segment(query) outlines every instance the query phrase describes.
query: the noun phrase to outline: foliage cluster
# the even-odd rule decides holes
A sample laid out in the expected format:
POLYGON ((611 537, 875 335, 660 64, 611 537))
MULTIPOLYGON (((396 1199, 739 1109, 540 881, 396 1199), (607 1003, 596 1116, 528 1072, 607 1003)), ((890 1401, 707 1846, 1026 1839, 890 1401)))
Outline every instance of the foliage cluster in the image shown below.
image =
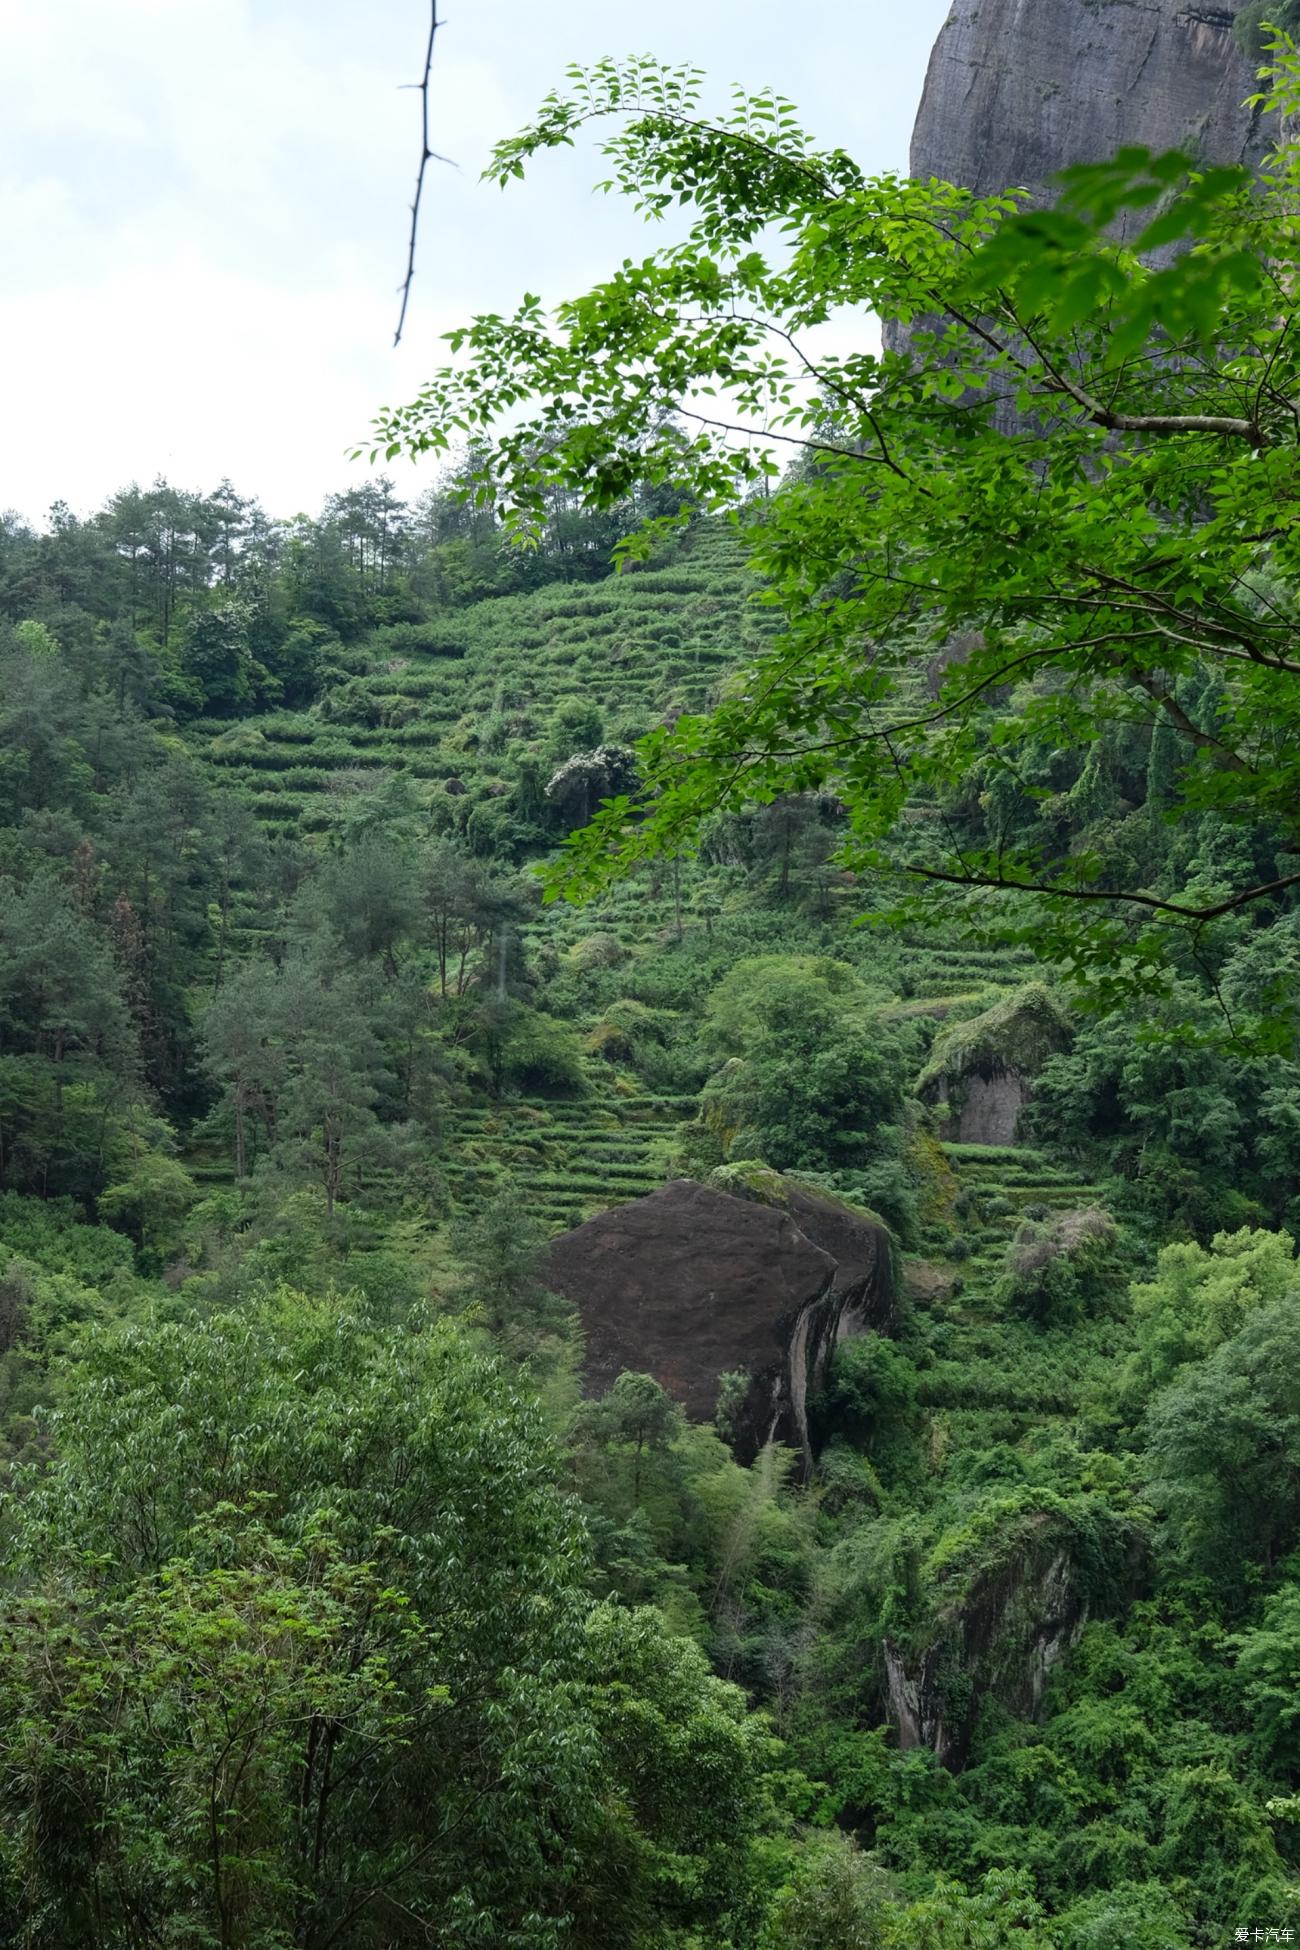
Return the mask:
POLYGON ((940 186, 866 182, 846 156, 816 154, 775 97, 703 123, 696 77, 640 63, 583 77, 494 162, 503 179, 598 115, 623 115, 613 173, 652 216, 684 198, 694 229, 545 322, 538 301, 466 329, 464 365, 385 428, 395 445, 468 447, 413 509, 382 479, 281 525, 235 494, 126 489, 91 519, 0 525, 0 1369, 6 1605, 0 1666, 0 1937, 49 1950, 193 1941, 242 1950, 359 1950, 426 1941, 661 1950, 1103 1950, 1128 1937, 1178 1950, 1287 1914, 1299 1871, 1300 1281, 1293 1256, 1300 1121, 1292 880, 1296 537, 1279 519, 1294 472, 1294 363, 1287 157, 1263 186, 1141 154, 1078 176, 1055 214, 940 186), (770 1444, 745 1468, 726 1440, 747 1376, 724 1376, 716 1426, 692 1425, 652 1375, 582 1398, 580 1324, 544 1281, 546 1232, 685 1170, 760 1194, 777 1170, 883 1211, 911 1251, 897 1332, 845 1340, 811 1405, 816 1474, 770 1444), (1034 1095, 1014 1147, 942 1145, 922 1091, 984 1064, 1032 1072, 1034 1095), (885 312, 887 348, 820 364, 808 393, 766 348, 848 301, 885 312), (579 875, 617 852, 630 876, 586 914, 540 909, 523 864, 580 822, 579 875), (937 936, 871 926, 900 867, 954 893, 937 936), (778 493, 759 439, 715 440, 714 384, 797 455, 778 493), (1120 208, 1148 211, 1147 246, 1191 245, 1149 261, 1108 241, 1120 208), (531 382, 537 410, 489 447, 492 415, 531 382), (1028 879, 1052 889, 1044 920, 1007 900, 1028 879))

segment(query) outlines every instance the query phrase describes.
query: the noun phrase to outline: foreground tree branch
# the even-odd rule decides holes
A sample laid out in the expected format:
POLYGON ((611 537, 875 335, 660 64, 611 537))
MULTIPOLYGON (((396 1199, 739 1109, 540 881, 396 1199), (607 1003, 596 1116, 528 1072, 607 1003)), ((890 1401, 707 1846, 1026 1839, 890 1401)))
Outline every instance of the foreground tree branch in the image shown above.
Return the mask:
MULTIPOLYGON (((1291 279, 1300 161, 1284 150, 1261 180, 1135 149, 1113 162, 1070 172, 1057 208, 1024 212, 1018 194, 980 198, 957 186, 867 179, 841 151, 816 151, 779 97, 744 96, 710 122, 698 72, 637 61, 574 72, 526 130, 498 146, 488 177, 502 184, 602 120, 608 180, 646 220, 685 207, 690 231, 550 311, 529 295, 511 316, 479 316, 449 337, 461 360, 376 424, 374 450, 392 456, 475 444, 480 500, 496 508, 507 535, 527 543, 556 490, 609 509, 642 486, 733 517, 784 626, 772 649, 725 691, 708 717, 684 719, 643 741, 640 796, 612 800, 570 844, 551 889, 580 897, 637 860, 690 848, 708 818, 800 791, 829 794, 847 813, 846 862, 898 872, 898 842, 918 816, 952 840, 952 856, 902 870, 935 883, 1157 912, 1196 927, 1292 890, 1300 876, 1268 874, 1270 861, 1300 842, 1300 560, 1300 344, 1291 279), (1147 740, 1160 821, 1217 822, 1248 837, 1257 876, 1224 899, 1187 898, 1175 878, 1138 893, 1068 885, 1079 851, 1098 859, 1146 793, 1133 740, 1147 740), (885 350, 814 356, 809 331, 846 312, 885 321, 885 350), (1043 874, 971 876, 968 861, 1005 842, 1043 874), (1121 209, 1144 221, 1132 249, 1114 244, 1110 226, 1121 209), (917 708, 934 672, 942 671, 933 708, 917 708), (1107 767, 1125 769, 1124 794, 1107 786, 1107 767), (1135 689, 1156 707, 1134 716, 1135 689)), ((624 563, 642 559, 686 518, 661 514, 620 545, 624 563)), ((1280 45, 1274 99, 1300 95, 1300 62, 1280 45)))
POLYGON ((1198 907, 1161 899, 1149 894, 1133 891, 1077 888, 1047 881, 1035 881, 1009 876, 951 872, 910 863, 901 870, 914 877, 936 883, 972 889, 1031 894, 1057 899, 1106 905, 1133 905, 1201 925, 1238 911, 1264 899, 1275 897, 1300 883, 1300 872, 1242 890, 1221 901, 1198 907))

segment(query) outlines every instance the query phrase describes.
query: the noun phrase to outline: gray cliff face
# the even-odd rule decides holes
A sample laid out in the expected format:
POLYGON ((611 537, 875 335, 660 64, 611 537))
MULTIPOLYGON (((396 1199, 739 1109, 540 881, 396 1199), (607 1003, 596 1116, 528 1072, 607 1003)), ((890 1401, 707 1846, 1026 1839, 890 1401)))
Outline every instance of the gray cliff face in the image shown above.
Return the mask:
POLYGON ((989 1694, 1017 1717, 1035 1718, 1051 1672, 1078 1638, 1088 1611, 1077 1591, 1070 1561, 1062 1552, 1041 1563, 1012 1565, 990 1588, 975 1594, 941 1637, 910 1661, 888 1640, 883 1647, 885 1705, 902 1750, 928 1745, 944 1766, 958 1772, 964 1764, 978 1711, 989 1694))
POLYGON ((1257 87, 1254 62, 1239 49, 1231 32, 1238 2, 1184 4, 1186 0, 956 0, 934 46, 913 136, 910 173, 922 179, 938 177, 987 194, 1020 185, 1043 198, 1052 173, 1072 163, 1103 160, 1125 144, 1141 144, 1156 151, 1184 147, 1205 163, 1258 163, 1271 145, 1269 123, 1242 103, 1257 87))

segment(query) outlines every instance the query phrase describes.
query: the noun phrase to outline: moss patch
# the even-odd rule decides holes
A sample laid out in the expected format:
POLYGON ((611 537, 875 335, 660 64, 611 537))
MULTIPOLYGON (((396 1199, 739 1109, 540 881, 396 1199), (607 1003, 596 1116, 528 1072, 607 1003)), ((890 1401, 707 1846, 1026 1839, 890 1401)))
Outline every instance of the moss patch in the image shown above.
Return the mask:
POLYGON ((782 1174, 758 1160, 743 1160, 721 1166, 710 1172, 706 1181, 712 1189, 783 1209, 788 1209, 792 1193, 798 1193, 878 1226, 892 1239, 892 1233, 887 1221, 877 1212, 863 1204, 852 1201, 822 1186, 792 1175, 782 1174))

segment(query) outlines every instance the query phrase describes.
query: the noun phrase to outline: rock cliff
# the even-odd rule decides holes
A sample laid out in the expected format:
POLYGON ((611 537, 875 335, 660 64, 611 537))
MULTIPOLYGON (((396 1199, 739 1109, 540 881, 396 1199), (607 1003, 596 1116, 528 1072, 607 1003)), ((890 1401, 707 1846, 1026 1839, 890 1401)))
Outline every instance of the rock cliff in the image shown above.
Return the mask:
POLYGON ((1058 1496, 1049 1508, 1036 1508, 1027 1496, 1016 1509, 1012 1498, 985 1535, 969 1538, 967 1554, 954 1550, 932 1580, 927 1618, 906 1643, 884 1640, 882 1702, 902 1749, 928 1746, 945 1767, 958 1771, 965 1765, 975 1724, 987 1699, 1022 1720, 1036 1717, 1051 1673, 1075 1642, 1095 1607, 1103 1613, 1134 1596, 1148 1572, 1147 1541, 1141 1528, 1095 1499, 1078 1499, 1071 1511, 1058 1496))
POLYGON ((868 1215, 768 1172, 745 1197, 684 1180, 603 1214, 552 1241, 546 1255, 546 1283, 577 1307, 586 1336, 586 1384, 590 1393, 603 1393, 623 1370, 651 1373, 696 1419, 714 1414, 721 1375, 743 1371, 750 1376, 750 1389, 737 1429, 737 1450, 751 1455, 770 1438, 793 1442, 809 1457, 806 1399, 819 1383, 834 1344, 849 1334, 891 1326, 896 1298, 891 1243, 887 1230, 868 1215))
POLYGON ((1031 1518, 1025 1537, 952 1611, 929 1646, 910 1657, 887 1640, 883 1648, 885 1705, 902 1750, 927 1745, 947 1768, 960 1769, 965 1760, 973 1727, 984 1699, 991 1693, 1005 1709, 1027 1718, 1036 1715, 1047 1679, 1086 1621, 1087 1606, 1079 1590, 1068 1553, 1059 1548, 1051 1521, 1044 1515, 1031 1518))
POLYGON ((939 177, 985 193, 1022 185, 1042 197, 1051 174, 1070 163, 1104 159, 1124 144, 1141 143, 1156 150, 1183 146, 1205 161, 1258 163, 1270 145, 1269 125, 1243 103, 1255 90, 1255 62, 1239 47, 1232 31, 1240 0, 1211 4, 1181 0, 955 0, 933 50, 913 136, 910 173, 920 178, 939 177))

